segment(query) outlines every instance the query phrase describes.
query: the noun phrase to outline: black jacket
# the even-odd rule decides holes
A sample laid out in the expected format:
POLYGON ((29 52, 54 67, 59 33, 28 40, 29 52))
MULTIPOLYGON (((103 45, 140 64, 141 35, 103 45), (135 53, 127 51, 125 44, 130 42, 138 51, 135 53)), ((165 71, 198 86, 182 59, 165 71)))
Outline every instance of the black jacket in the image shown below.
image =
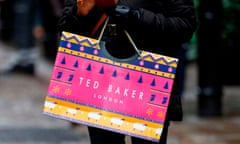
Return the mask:
MULTIPOLYGON (((177 57, 177 53, 181 50, 181 45, 186 42, 188 42, 191 38, 196 29, 197 24, 195 15, 195 11, 192 0, 120 0, 119 4, 128 6, 133 9, 139 9, 140 13, 140 17, 137 23, 133 27, 129 21, 125 21, 121 22, 131 25, 126 28, 138 48, 148 51, 174 57, 177 57)), ((62 16, 59 22, 59 27, 60 31, 66 31, 87 36, 89 35, 97 22, 99 18, 103 13, 97 9, 92 10, 90 14, 86 17, 78 17, 76 14, 76 0, 65 0, 65 5, 62 16)), ((130 48, 131 46, 122 29, 117 29, 117 35, 113 38, 107 39, 108 35, 106 35, 103 39, 110 42, 105 45, 107 46, 114 47, 114 49, 110 49, 113 55, 115 55, 118 57, 127 57, 131 55, 135 52, 133 48, 130 48)), ((182 110, 180 94, 179 90, 178 81, 180 79, 177 74, 174 85, 168 110, 167 120, 182 120, 182 110)), ((110 17, 110 23, 114 23, 114 19, 112 22, 110 17)))

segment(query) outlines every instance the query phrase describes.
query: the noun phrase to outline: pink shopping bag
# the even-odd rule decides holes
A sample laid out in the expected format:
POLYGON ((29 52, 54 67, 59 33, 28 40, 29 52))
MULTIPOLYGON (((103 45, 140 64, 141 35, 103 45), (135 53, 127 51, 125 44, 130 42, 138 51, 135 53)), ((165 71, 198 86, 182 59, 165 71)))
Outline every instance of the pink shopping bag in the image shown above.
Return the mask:
POLYGON ((43 109, 43 113, 49 116, 73 122, 116 132, 153 141, 157 141, 160 139, 171 93, 176 71, 178 59, 166 56, 145 51, 138 51, 135 56, 123 61, 119 61, 110 56, 105 49, 101 48, 99 40, 67 32, 63 32, 60 41, 58 51, 50 81, 48 90, 43 109))

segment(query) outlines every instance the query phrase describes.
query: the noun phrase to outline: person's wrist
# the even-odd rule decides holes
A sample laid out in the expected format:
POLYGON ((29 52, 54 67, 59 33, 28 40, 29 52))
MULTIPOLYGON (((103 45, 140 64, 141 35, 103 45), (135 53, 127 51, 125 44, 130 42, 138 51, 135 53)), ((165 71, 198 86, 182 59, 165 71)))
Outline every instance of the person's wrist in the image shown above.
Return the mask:
POLYGON ((128 17, 130 10, 131 9, 127 6, 123 5, 116 5, 114 9, 115 11, 116 16, 119 16, 128 17))

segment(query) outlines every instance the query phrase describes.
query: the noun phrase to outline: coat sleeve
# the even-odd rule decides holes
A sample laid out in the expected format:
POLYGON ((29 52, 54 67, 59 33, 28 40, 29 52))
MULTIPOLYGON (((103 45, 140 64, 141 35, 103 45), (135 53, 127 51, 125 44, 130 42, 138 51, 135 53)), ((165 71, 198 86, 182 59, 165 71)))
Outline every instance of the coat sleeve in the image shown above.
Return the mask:
POLYGON ((76 0, 65 0, 64 2, 64 6, 62 12, 62 14, 59 19, 58 23, 58 27, 59 31, 65 31, 72 32, 76 31, 76 28, 78 24, 78 19, 76 17, 77 9, 76 0))
POLYGON ((181 43, 186 42, 190 40, 197 26, 197 22, 195 14, 195 9, 192 0, 165 0, 164 2, 164 6, 162 6, 162 2, 155 0, 155 1, 152 5, 156 5, 154 6, 155 8, 158 4, 160 9, 162 10, 156 10, 154 11, 142 8, 140 10, 141 15, 139 23, 139 28, 143 30, 147 33, 151 35, 155 34, 160 36, 167 40, 174 39, 180 42, 181 43))
POLYGON ((99 18, 102 13, 99 13, 96 9, 96 8, 91 11, 88 15, 89 16, 82 17, 78 16, 77 13, 77 5, 76 0, 65 0, 63 9, 62 14, 59 19, 58 24, 58 28, 60 32, 63 31, 65 31, 77 34, 88 36, 91 32, 93 28, 97 22, 99 18))

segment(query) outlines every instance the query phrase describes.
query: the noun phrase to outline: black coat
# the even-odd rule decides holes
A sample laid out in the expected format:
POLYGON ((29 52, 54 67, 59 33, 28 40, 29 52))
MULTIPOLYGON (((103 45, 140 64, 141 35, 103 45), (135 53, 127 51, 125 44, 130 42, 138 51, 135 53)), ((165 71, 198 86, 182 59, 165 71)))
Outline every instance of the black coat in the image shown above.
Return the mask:
MULTIPOLYGON (((140 9, 140 18, 138 21, 137 25, 127 27, 127 30, 138 48, 148 51, 174 57, 177 57, 177 53, 182 49, 181 45, 186 42, 188 42, 191 38, 196 29, 197 24, 195 15, 195 11, 194 6, 192 0, 120 0, 119 4, 125 5, 133 9, 140 9)), ((103 13, 96 8, 86 17, 80 17, 76 16, 76 0, 65 0, 65 6, 62 17, 60 19, 59 23, 59 27, 60 31, 66 31, 87 36, 89 35, 97 22, 99 18, 103 13)), ((118 57, 127 57, 131 55, 135 52, 133 48, 128 48, 132 46, 131 45, 125 35, 122 29, 117 29, 117 36, 114 38, 109 38, 112 40, 106 45, 115 48, 110 50, 114 56, 118 57)), ((182 120, 182 109, 180 93, 178 84, 180 79, 177 74, 175 81, 171 98, 168 111, 167 120, 182 120)), ((131 25, 128 20, 121 23, 123 23, 131 25)), ((110 23, 114 23, 114 19, 113 21, 110 17, 110 23)), ((105 38, 109 35, 107 35, 103 39, 108 41, 110 40, 105 38)))

